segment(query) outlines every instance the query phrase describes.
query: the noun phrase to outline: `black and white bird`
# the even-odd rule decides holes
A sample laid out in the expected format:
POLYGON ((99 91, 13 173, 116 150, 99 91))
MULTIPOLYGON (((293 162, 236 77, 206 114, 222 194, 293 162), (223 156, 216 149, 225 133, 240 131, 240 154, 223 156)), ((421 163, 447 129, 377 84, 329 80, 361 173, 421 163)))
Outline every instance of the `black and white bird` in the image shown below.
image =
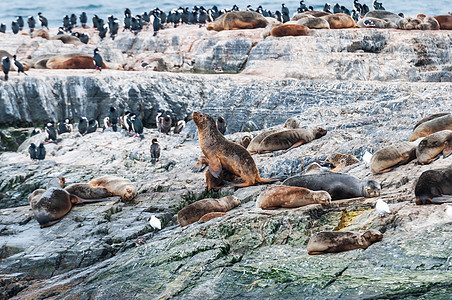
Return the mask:
POLYGON ((11 65, 9 56, 5 56, 4 58, 3 56, 1 63, 2 69, 5 75, 4 79, 5 79, 6 82, 8 79, 8 75, 11 65))
POLYGON ((325 3, 323 10, 324 11, 329 13, 333 13, 331 11, 331 5, 329 3, 325 3))
POLYGON ((378 0, 373 0, 372 4, 374 9, 377 10, 385 10, 385 9, 382 5, 382 3, 377 1, 378 0))
POLYGON ((33 16, 29 16, 27 21, 30 31, 30 33, 33 33, 34 30, 36 25, 36 22, 33 16))
POLYGON ((113 106, 111 106, 109 110, 109 117, 108 115, 109 121, 114 132, 117 132, 118 114, 118 113, 115 107, 113 106))
POLYGON ((23 16, 18 16, 16 22, 19 28, 19 32, 20 31, 23 29, 24 25, 24 21, 22 17, 23 16))
POLYGON ((43 28, 45 27, 45 28, 49 29, 48 26, 48 22, 47 18, 43 17, 41 12, 38 13, 38 18, 41 24, 42 29, 43 28))
POLYGON ((186 124, 184 120, 181 120, 177 122, 176 126, 175 126, 173 131, 175 134, 179 134, 185 126, 185 124, 186 124))
POLYGON ((31 143, 28 149, 29 155, 30 153, 30 158, 33 160, 37 160, 37 148, 35 144, 33 143, 31 143))
POLYGON ((363 22, 363 23, 366 27, 367 28, 374 27, 376 26, 374 22, 373 21, 369 19, 365 19, 363 22))
POLYGON ((78 125, 78 130, 81 135, 84 135, 86 133, 88 126, 88 119, 85 117, 80 117, 80 119, 78 125))
POLYGON ((80 22, 83 28, 87 27, 86 26, 87 20, 87 16, 86 12, 82 12, 80 16, 79 15, 80 22))
POLYGON ((13 21, 11 25, 11 26, 13 33, 13 34, 17 34, 18 33, 20 29, 17 23, 18 22, 13 21))
POLYGON ((94 48, 94 53, 93 58, 96 69, 97 70, 101 71, 102 70, 103 60, 99 53, 100 50, 97 47, 95 50, 94 48))
POLYGON ((216 121, 216 123, 217 127, 220 132, 220 133, 224 134, 226 130, 226 123, 225 119, 221 116, 219 116, 216 121))
POLYGON ((97 131, 98 125, 98 121, 96 120, 90 120, 88 124, 87 131, 86 129, 86 134, 93 133, 97 131))
POLYGON ((43 143, 40 143, 40 144, 36 151, 36 156, 38 160, 44 160, 46 155, 46 150, 43 143))
POLYGON ((48 136, 47 139, 48 142, 52 142, 57 143, 57 131, 55 127, 54 126, 54 122, 48 122, 45 127, 46 132, 48 136))
POLYGON ((71 125, 69 119, 65 119, 65 121, 60 122, 57 127, 58 134, 69 133, 72 131, 72 123, 71 125))
POLYGON ((0 33, 6 33, 6 24, 5 23, 1 23, 0 28, 0 33))
POLYGON ((13 55, 14 63, 17 69, 18 73, 19 76, 21 72, 26 75, 29 76, 25 73, 23 65, 17 60, 16 55, 13 55))
POLYGON ((141 120, 135 115, 131 117, 132 126, 133 130, 135 133, 135 137, 140 137, 140 139, 142 139, 144 138, 143 131, 143 124, 141 120))
POLYGON ((152 164, 155 164, 158 160, 159 162, 160 152, 160 146, 158 143, 157 139, 153 138, 155 139, 152 139, 152 143, 150 148, 151 156, 151 160, 152 164))

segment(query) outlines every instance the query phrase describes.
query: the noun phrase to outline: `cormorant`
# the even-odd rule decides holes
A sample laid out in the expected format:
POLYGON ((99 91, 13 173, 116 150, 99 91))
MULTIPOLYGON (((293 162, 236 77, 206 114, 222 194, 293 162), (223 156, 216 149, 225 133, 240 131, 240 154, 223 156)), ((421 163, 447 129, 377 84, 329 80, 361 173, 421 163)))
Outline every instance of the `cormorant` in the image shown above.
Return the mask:
POLYGON ((17 60, 16 55, 13 55, 14 63, 17 68, 18 72, 18 74, 19 76, 21 72, 25 74, 26 75, 28 75, 24 72, 24 68, 22 64, 17 60))
POLYGON ((1 63, 2 69, 5 75, 5 81, 9 80, 8 79, 8 74, 11 66, 10 61, 10 60, 9 56, 5 56, 4 58, 3 56, 1 63))
POLYGON ((97 70, 101 71, 102 70, 103 60, 99 53, 99 49, 97 47, 95 50, 94 48, 94 53, 93 58, 96 69, 97 70))
POLYGON ((43 17, 41 12, 38 13, 38 18, 41 24, 41 25, 42 28, 47 27, 45 28, 49 29, 48 26, 48 22, 47 18, 43 17))

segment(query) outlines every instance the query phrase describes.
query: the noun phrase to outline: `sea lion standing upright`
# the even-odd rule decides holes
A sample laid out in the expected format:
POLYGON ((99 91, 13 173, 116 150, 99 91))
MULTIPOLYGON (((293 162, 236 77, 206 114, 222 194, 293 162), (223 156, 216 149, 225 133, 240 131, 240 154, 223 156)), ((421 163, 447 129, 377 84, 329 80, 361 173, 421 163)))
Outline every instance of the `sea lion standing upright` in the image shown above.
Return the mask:
POLYGON ((415 186, 415 194, 416 198, 415 203, 418 205, 426 204, 441 203, 440 201, 436 201, 432 198, 438 198, 444 195, 452 195, 452 167, 443 169, 431 170, 424 171, 420 176, 415 186))
POLYGON ((240 177, 244 182, 240 184, 234 184, 235 186, 242 187, 253 185, 256 183, 270 183, 281 179, 278 178, 266 179, 261 177, 254 161, 249 152, 243 147, 226 139, 218 130, 216 126, 215 121, 212 117, 206 114, 198 112, 194 112, 192 116, 195 123, 198 129, 198 136, 201 149, 209 162, 209 168, 210 172, 215 178, 219 178, 222 170, 224 169, 236 176, 240 177))
POLYGON ((406 164, 416 158, 416 148, 422 140, 418 139, 417 141, 411 142, 401 142, 384 148, 379 150, 373 154, 370 163, 370 168, 373 174, 379 174, 384 173, 390 171, 395 167, 399 165, 406 164))
POLYGON ((428 164, 434 161, 441 152, 444 158, 448 157, 452 152, 452 130, 441 130, 443 131, 436 132, 428 136, 421 140, 416 149, 416 157, 419 164, 428 164))

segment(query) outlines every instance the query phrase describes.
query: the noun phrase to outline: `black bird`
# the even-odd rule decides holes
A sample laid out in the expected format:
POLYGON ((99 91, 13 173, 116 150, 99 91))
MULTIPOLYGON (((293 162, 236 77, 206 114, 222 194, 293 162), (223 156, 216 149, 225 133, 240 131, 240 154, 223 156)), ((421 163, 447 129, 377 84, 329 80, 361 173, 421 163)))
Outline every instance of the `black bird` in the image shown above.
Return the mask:
POLYGON ((98 121, 96 120, 90 120, 88 126, 86 133, 87 134, 96 132, 98 127, 98 121))
POLYGON ((179 134, 185 126, 185 121, 183 120, 179 120, 181 121, 178 121, 176 126, 175 126, 173 131, 174 131, 175 134, 179 134))
POLYGON ((300 3, 300 5, 298 9, 296 10, 300 13, 307 11, 308 11, 308 10, 307 6, 303 3, 304 1, 305 0, 301 0, 300 3))
POLYGON ((105 38, 108 31, 108 27, 103 25, 102 27, 99 27, 99 36, 101 39, 102 41, 105 38))
POLYGON ((112 23, 110 29, 110 38, 111 36, 112 40, 114 40, 116 35, 118 34, 119 28, 119 21, 115 19, 112 23))
POLYGON ((41 25, 42 28, 47 27, 45 28, 49 29, 48 26, 48 22, 47 18, 43 17, 41 12, 38 13, 38 18, 41 24, 41 25))
POLYGON ((30 31, 31 34, 34 30, 36 23, 36 22, 33 16, 29 16, 27 21, 30 31))
POLYGON ((33 131, 32 131, 30 136, 33 136, 41 133, 41 130, 39 129, 35 129, 37 128, 33 129, 33 131))
POLYGON ((69 119, 65 119, 65 121, 64 122, 60 122, 57 127, 58 133, 59 134, 70 132, 72 131, 72 126, 69 122, 69 119))
POLYGON ((44 160, 46 155, 46 151, 43 143, 40 143, 40 144, 36 151, 36 156, 38 160, 44 160))
POLYGON ((135 115, 131 117, 132 127, 135 132, 135 137, 140 137, 140 139, 142 139, 144 138, 143 133, 143 125, 141 120, 135 115))
POLYGON ((152 35, 156 36, 161 27, 161 21, 160 17, 159 17, 157 12, 154 12, 153 15, 154 16, 153 20, 153 24, 154 34, 152 35))
POLYGON ((283 22, 282 21, 281 13, 277 10, 275 13, 275 17, 279 22, 283 22))
POLYGON ((66 32, 70 32, 72 29, 72 25, 71 27, 69 16, 67 15, 65 15, 63 19, 63 27, 66 32))
POLYGON ((126 8, 124 12, 125 17, 131 17, 131 10, 128 8, 126 8))
POLYGON ((374 27, 376 26, 374 22, 373 21, 369 19, 365 19, 363 22, 363 24, 367 27, 365 28, 374 27))
POLYGON ((361 14, 360 12, 361 16, 362 16, 364 17, 370 10, 368 6, 365 4, 363 4, 362 7, 361 14))
POLYGON ((385 8, 381 5, 383 4, 377 1, 378 0, 373 0, 372 4, 374 9, 377 10, 385 10, 385 8))
POLYGON ((220 115, 217 119, 216 123, 217 127, 220 132, 220 133, 224 134, 226 130, 226 123, 225 119, 221 116, 220 115))
POLYGON ((0 26, 0 33, 6 33, 6 24, 4 23, 3 22, 0 26))
POLYGON ((336 3, 333 8, 333 12, 334 14, 341 13, 341 9, 339 4, 337 3, 336 3))
POLYGON ((97 70, 101 71, 102 70, 103 60, 99 53, 99 49, 97 47, 95 50, 94 48, 94 53, 93 58, 96 69, 97 70))
POLYGON ((75 14, 71 14, 70 18, 70 22, 72 27, 75 27, 77 23, 77 18, 75 14))
POLYGON ((14 63, 17 68, 18 72, 18 74, 19 76, 21 72, 25 74, 26 75, 28 75, 24 72, 24 68, 22 64, 16 59, 16 55, 13 55, 14 63))
POLYGON ((64 35, 65 34, 64 29, 63 27, 59 27, 58 30, 57 36, 58 35, 64 35))
POLYGON ((11 25, 13 33, 16 34, 20 31, 18 30, 20 30, 18 25, 17 22, 13 21, 11 25))
POLYGON ((97 29, 99 26, 99 22, 100 18, 96 15, 94 15, 92 19, 93 25, 93 27, 97 29))
POLYGON ((352 18, 353 18, 357 23, 360 17, 359 12, 358 14, 354 8, 351 13, 352 18))
POLYGON ((54 124, 53 122, 49 122, 45 127, 46 132, 48 136, 47 140, 50 141, 57 142, 57 131, 54 126, 54 124))
POLYGON ((29 155, 30 153, 30 157, 32 160, 36 160, 37 158, 37 148, 35 144, 33 143, 31 143, 28 149, 29 155))
POLYGON ((361 13, 362 9, 363 6, 358 2, 360 0, 354 0, 353 6, 355 11, 358 13, 361 13))
POLYGON ((17 24, 19 28, 19 32, 20 31, 23 29, 24 25, 24 21, 22 17, 23 16, 18 16, 17 20, 16 21, 17 24))
POLYGON ((342 13, 346 14, 351 15, 351 14, 350 10, 345 7, 346 6, 341 6, 340 8, 342 13))
POLYGON ((285 23, 289 21, 290 19, 289 13, 289 9, 286 7, 284 3, 282 5, 281 12, 282 18, 282 22, 285 23))
POLYGON ((331 5, 329 3, 325 3, 323 10, 324 11, 329 13, 333 13, 331 11, 331 5))
POLYGON ((150 149, 151 155, 152 161, 151 159, 152 164, 155 164, 157 160, 158 161, 159 161, 160 153, 160 147, 158 143, 157 139, 154 138, 152 141, 152 143, 150 149))
POLYGON ((118 113, 115 107, 111 106, 109 112, 109 122, 111 123, 113 131, 116 132, 117 132, 118 114, 118 113))
POLYGON ((200 29, 203 26, 201 25, 205 25, 207 20, 207 14, 206 10, 202 9, 199 14, 198 21, 200 29))
POLYGON ((86 133, 88 126, 88 121, 86 117, 80 117, 79 123, 78 126, 79 133, 83 135, 86 133))
POLYGON ((8 75, 11 65, 9 56, 5 56, 4 58, 3 56, 1 63, 2 69, 5 75, 5 81, 9 80, 8 79, 8 75))
POLYGON ((83 33, 75 32, 76 33, 72 33, 72 35, 77 37, 82 43, 87 44, 89 40, 89 36, 87 34, 83 33))
POLYGON ((172 122, 171 116, 167 115, 166 116, 158 120, 161 120, 161 132, 167 134, 167 136, 171 128, 172 122))
POLYGON ((87 20, 87 16, 86 12, 82 12, 79 18, 80 20, 80 22, 83 28, 87 27, 86 26, 87 20))

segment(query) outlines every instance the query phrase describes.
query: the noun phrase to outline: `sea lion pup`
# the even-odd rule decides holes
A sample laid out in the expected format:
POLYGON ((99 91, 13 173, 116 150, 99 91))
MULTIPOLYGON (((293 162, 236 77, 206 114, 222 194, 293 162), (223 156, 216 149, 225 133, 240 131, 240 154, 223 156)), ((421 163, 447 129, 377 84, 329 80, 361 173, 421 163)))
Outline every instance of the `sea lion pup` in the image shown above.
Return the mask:
POLYGON ((259 145, 257 152, 260 154, 274 151, 281 150, 291 149, 307 143, 319 138, 323 136, 327 133, 327 130, 319 127, 312 127, 310 128, 306 128, 292 129, 274 133, 264 138, 259 145))
POLYGON ((199 222, 204 223, 202 222, 207 222, 215 218, 221 217, 227 214, 228 213, 222 212, 211 212, 206 214, 199 219, 199 222))
POLYGON ((415 186, 415 194, 416 198, 415 202, 417 205, 430 204, 439 204, 443 203, 442 199, 437 199, 444 195, 452 195, 452 167, 443 169, 431 170, 424 171, 420 176, 415 186))
POLYGON ((257 153, 259 146, 263 139, 270 135, 274 133, 285 131, 287 129, 281 128, 278 128, 274 129, 270 129, 272 130, 265 131, 259 134, 251 140, 251 141, 247 148, 248 152, 251 154, 257 153))
POLYGON ((195 172, 200 172, 202 171, 208 166, 209 162, 206 156, 202 155, 198 158, 197 162, 193 168, 192 166, 192 171, 195 172))
POLYGON ((212 22, 207 25, 207 30, 211 30, 220 31, 224 30, 245 29, 264 28, 268 25, 268 21, 260 14, 256 12, 250 11, 233 11, 222 15, 212 22))
POLYGON ((274 28, 270 31, 270 35, 275 37, 296 36, 307 36, 308 34, 308 29, 306 26, 295 24, 284 24, 274 28))
POLYGON ((207 214, 213 212, 226 212, 236 207, 240 204, 239 200, 233 196, 228 196, 218 199, 209 198, 200 200, 193 203, 185 207, 178 212, 177 217, 178 222, 181 227, 183 227, 198 221, 202 217, 207 214))
POLYGON ((441 15, 433 17, 438 21, 438 22, 440 25, 440 29, 443 30, 452 30, 452 15, 448 14, 450 15, 441 15))
POLYGON ((336 14, 324 16, 320 18, 326 19, 329 24, 331 29, 352 28, 359 28, 359 27, 350 15, 342 13, 338 13, 336 14))
POLYGON ((307 12, 300 13, 296 13, 292 16, 291 21, 297 21, 303 18, 310 17, 320 17, 328 15, 332 15, 328 12, 322 11, 305 11, 307 12))
POLYGON ((427 16, 429 17, 424 17, 421 24, 419 24, 418 29, 421 30, 440 30, 440 25, 438 21, 433 17, 431 16, 427 16))
MULTIPOLYGON (((57 56, 52 58, 47 61, 46 66, 49 69, 95 69, 92 56, 82 55, 71 57, 70 58, 63 56, 57 56)), ((107 68, 104 62, 102 68, 107 68)))
POLYGON ((328 192, 324 191, 312 191, 308 189, 300 187, 279 185, 271 187, 260 197, 258 199, 256 203, 256 208, 260 208, 266 210, 275 209, 279 207, 288 208, 293 208, 300 207, 312 204, 320 204, 327 205, 331 204, 331 197, 328 192))
POLYGON ((403 142, 397 143, 379 150, 372 155, 370 162, 370 168, 373 174, 378 174, 385 173, 390 171, 394 168, 400 165, 406 164, 408 163, 416 158, 416 149, 422 139, 418 139, 417 141, 413 142, 403 142))
POLYGON ((422 22, 420 19, 412 17, 407 17, 406 19, 407 21, 403 28, 403 29, 408 30, 415 30, 420 29, 419 27, 422 22))
POLYGON ((346 167, 357 163, 360 161, 352 154, 348 154, 334 153, 330 155, 329 155, 326 161, 330 162, 333 166, 332 170, 331 171, 335 172, 339 172, 346 167))
POLYGON ((236 176, 228 171, 224 169, 223 169, 218 177, 214 177, 211 173, 209 169, 208 168, 205 174, 206 182, 205 188, 206 186, 207 191, 209 191, 213 189, 217 190, 222 188, 223 187, 225 182, 230 182, 237 178, 236 177, 236 176))
POLYGON ((364 18, 375 18, 382 19, 389 22, 396 24, 399 29, 404 29, 404 26, 407 22, 407 20, 401 17, 397 14, 384 10, 372 10, 365 15, 364 18))
POLYGON ((98 186, 93 186, 89 184, 77 183, 76 184, 72 184, 66 187, 65 190, 71 194, 72 194, 84 199, 99 199, 108 197, 112 196, 112 192, 111 194, 106 188, 98 186))
POLYGON ((452 152, 452 130, 444 130, 432 134, 422 139, 416 149, 416 157, 419 164, 428 164, 436 160, 438 155, 442 152, 444 158, 448 157, 452 152))
POLYGON ((295 129, 299 128, 300 124, 301 124, 300 120, 294 117, 293 117, 286 120, 283 126, 286 129, 295 129))
POLYGON ((383 237, 382 233, 377 230, 368 230, 362 233, 358 232, 326 231, 318 233, 312 236, 308 242, 307 249, 309 255, 314 255, 328 253, 334 253, 346 251, 360 248, 364 249, 368 248, 372 244, 381 241, 383 237))
POLYGON ((194 112, 192 116, 195 123, 198 129, 198 136, 201 149, 209 162, 209 168, 210 172, 215 178, 219 178, 222 170, 224 169, 236 176, 240 177, 244 182, 240 184, 232 184, 238 187, 244 187, 252 185, 256 183, 269 183, 280 180, 280 178, 271 178, 269 179, 261 178, 255 163, 249 152, 241 146, 226 139, 218 130, 216 126, 215 121, 212 117, 206 114, 198 112, 194 112))
POLYGON ((240 141, 240 144, 245 148, 247 148, 250 143, 252 139, 250 136, 246 135, 242 137, 240 141))
POLYGON ((417 122, 414 127, 413 130, 417 128, 420 125, 426 122, 434 119, 440 117, 450 114, 451 113, 436 113, 438 114, 433 114, 426 117, 417 122))
POLYGON ((38 29, 33 32, 31 37, 34 38, 39 37, 48 40, 50 39, 50 36, 48 30, 44 29, 38 29))
POLYGON ((297 24, 306 26, 307 27, 311 29, 330 29, 330 25, 329 25, 328 21, 322 18, 316 17, 309 16, 301 18, 297 22, 297 24))
POLYGON ((341 173, 325 172, 316 174, 300 175, 293 176, 285 180, 282 184, 285 185, 302 187, 316 191, 323 190, 328 192, 331 196, 332 200, 336 200, 360 197, 379 197, 381 190, 381 186, 376 180, 360 180, 353 176, 341 173))
POLYGON ((444 130, 452 130, 452 114, 448 114, 443 116, 437 117, 430 120, 422 123, 415 128, 409 140, 411 142, 416 140, 422 137, 428 136, 436 132, 444 130))
POLYGON ((387 21, 383 19, 376 18, 370 17, 366 17, 368 18, 362 18, 357 22, 358 26, 362 28, 367 28, 367 27, 364 23, 365 20, 369 20, 372 21, 375 26, 374 28, 398 28, 398 26, 394 23, 390 21, 387 21))
POLYGON ((112 195, 121 196, 125 200, 131 200, 135 197, 137 193, 137 189, 135 185, 128 179, 120 177, 110 175, 106 175, 95 179, 89 182, 89 184, 96 187, 97 186, 106 188, 112 195))

